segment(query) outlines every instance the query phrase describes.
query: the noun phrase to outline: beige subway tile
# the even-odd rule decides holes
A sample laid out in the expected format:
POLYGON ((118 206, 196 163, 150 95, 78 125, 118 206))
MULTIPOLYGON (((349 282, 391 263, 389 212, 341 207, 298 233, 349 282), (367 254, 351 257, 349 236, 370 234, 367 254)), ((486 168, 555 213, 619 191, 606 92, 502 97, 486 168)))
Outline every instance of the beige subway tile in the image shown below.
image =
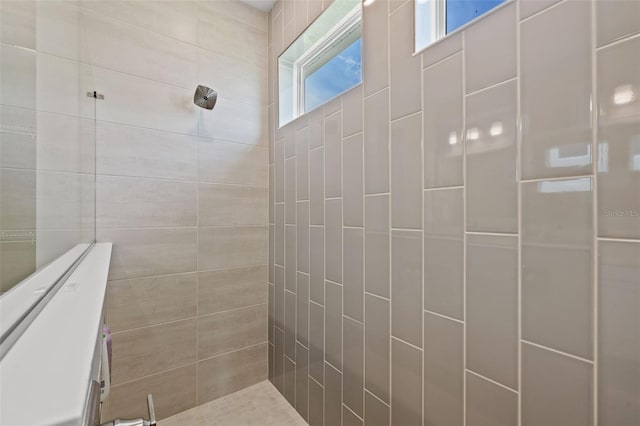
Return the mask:
POLYGON ((392 348, 391 391, 392 399, 391 422, 395 425, 418 425, 422 423, 422 406, 423 402, 422 393, 422 351, 396 339, 392 339, 392 348))

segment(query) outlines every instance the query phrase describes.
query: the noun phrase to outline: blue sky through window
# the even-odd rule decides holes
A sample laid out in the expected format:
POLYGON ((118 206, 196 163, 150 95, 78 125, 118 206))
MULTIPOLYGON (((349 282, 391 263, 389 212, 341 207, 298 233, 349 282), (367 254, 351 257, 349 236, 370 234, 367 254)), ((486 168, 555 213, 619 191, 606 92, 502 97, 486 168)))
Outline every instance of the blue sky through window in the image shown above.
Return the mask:
POLYGON ((353 43, 329 61, 306 78, 304 87, 305 91, 305 111, 309 111, 330 99, 361 82, 362 77, 361 62, 361 40, 360 38, 353 43))
POLYGON ((446 33, 449 33, 460 27, 470 21, 483 14, 489 10, 504 2, 506 0, 446 0, 446 33))

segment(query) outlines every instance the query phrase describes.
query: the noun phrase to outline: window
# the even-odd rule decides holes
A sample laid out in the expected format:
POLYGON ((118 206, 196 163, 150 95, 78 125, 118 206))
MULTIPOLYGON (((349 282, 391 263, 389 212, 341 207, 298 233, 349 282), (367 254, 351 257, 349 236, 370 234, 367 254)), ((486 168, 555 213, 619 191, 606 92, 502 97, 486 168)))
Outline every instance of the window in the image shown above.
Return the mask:
POLYGON ((331 6, 310 26, 298 38, 278 59, 279 99, 279 122, 280 126, 321 105, 338 95, 360 83, 362 79, 361 60, 361 11, 360 0, 335 0, 331 6))
POLYGON ((439 39, 461 27, 504 2, 506 0, 415 0, 415 47, 416 51, 420 50, 439 39))

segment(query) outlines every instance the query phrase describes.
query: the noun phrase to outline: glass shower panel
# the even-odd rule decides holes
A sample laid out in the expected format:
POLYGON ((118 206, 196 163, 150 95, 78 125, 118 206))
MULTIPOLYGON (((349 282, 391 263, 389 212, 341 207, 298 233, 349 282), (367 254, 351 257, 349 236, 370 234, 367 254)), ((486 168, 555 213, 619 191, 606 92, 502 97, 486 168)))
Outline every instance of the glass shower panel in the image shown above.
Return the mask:
POLYGON ((5 293, 36 271, 77 245, 95 241, 95 99, 86 95, 94 89, 91 66, 84 64, 87 54, 79 5, 62 1, 0 0, 0 294, 5 293))

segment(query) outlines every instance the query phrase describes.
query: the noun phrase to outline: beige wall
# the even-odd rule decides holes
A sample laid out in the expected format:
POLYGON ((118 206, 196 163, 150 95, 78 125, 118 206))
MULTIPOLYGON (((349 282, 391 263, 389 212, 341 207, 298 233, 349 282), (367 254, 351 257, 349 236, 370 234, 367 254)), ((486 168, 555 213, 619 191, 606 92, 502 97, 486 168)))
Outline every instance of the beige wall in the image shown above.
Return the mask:
POLYGON ((113 333, 113 385, 104 418, 146 416, 146 393, 153 393, 160 419, 267 378, 267 254, 268 224, 267 53, 267 14, 234 1, 196 2, 168 1, 83 2, 78 10, 87 26, 85 59, 92 65, 97 90, 106 96, 97 108, 97 240, 114 242, 107 296, 106 321, 113 333), (217 89, 219 96, 214 111, 199 109, 191 102, 198 83, 217 89))
POLYGON ((546 425, 637 424, 640 416, 638 317, 640 294, 640 145, 640 4, 632 1, 514 1, 413 57, 413 1, 376 0, 363 11, 363 85, 277 130, 276 57, 322 10, 322 2, 280 0, 271 11, 270 63, 271 159, 269 339, 270 379, 311 425, 546 425))

